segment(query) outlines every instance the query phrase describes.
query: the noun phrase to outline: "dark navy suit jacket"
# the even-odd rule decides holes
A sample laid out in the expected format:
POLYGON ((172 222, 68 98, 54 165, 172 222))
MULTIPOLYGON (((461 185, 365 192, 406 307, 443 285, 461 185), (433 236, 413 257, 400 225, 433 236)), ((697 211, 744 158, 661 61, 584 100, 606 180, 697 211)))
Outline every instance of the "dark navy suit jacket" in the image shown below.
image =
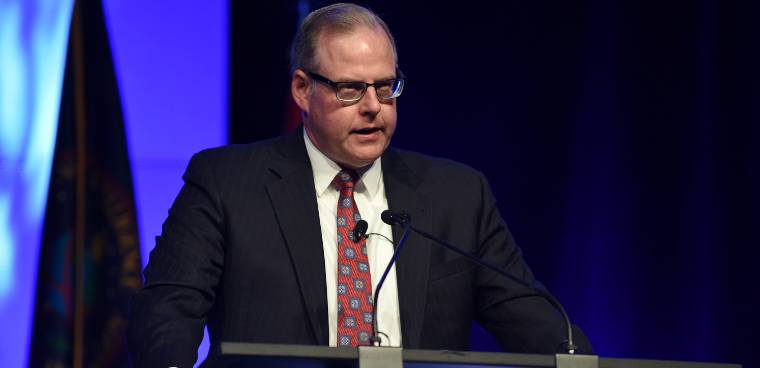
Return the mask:
MULTIPOLYGON (((140 367, 192 366, 207 323, 213 350, 221 341, 328 345, 328 323, 322 239, 312 172, 300 129, 293 134, 265 142, 207 150, 193 156, 183 177, 185 183, 174 203, 145 270, 145 286, 132 300, 129 328, 129 347, 133 365, 140 367)), ((397 274, 402 336, 404 348, 468 350, 472 320, 480 322, 508 352, 555 353, 566 337, 561 315, 536 292, 479 267, 415 234, 411 234, 398 260, 397 274)), ((415 227, 463 247, 539 288, 497 209, 493 195, 483 175, 459 163, 390 148, 382 157, 382 167, 389 208, 410 213, 415 227)), ((590 346, 581 333, 581 351, 590 352, 590 346)), ((393 227, 394 240, 400 239, 400 229, 393 227)))

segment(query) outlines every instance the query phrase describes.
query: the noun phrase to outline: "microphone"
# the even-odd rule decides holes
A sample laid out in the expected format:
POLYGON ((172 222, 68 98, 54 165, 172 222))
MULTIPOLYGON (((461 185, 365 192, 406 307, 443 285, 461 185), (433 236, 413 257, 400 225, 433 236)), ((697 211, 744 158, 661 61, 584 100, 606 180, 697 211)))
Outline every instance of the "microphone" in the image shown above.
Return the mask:
MULTIPOLYGON (((577 347, 573 342, 572 325, 566 312, 562 306, 552 295, 545 291, 534 287, 521 279, 508 273, 476 256, 471 254, 432 235, 411 226, 411 218, 406 212, 395 212, 388 210, 384 210, 381 215, 381 219, 388 225, 400 225, 404 226, 404 234, 397 250, 401 249, 402 245, 401 242, 405 241, 409 231, 412 231, 450 250, 467 258, 472 261, 497 273, 502 276, 534 291, 544 298, 553 306, 560 311, 567 327, 567 353, 574 354, 577 347)), ((395 262, 396 255, 398 254, 394 253, 391 263, 395 262)), ((384 281, 385 273, 380 281, 384 281)), ((382 285, 378 283, 378 289, 382 285)), ((390 263, 386 272, 390 268, 390 263)))
POLYGON ((388 210, 386 210, 381 213, 381 220, 385 223, 392 226, 395 225, 405 225, 411 221, 410 215, 405 212, 395 212, 388 210))
POLYGON ((359 220, 356 224, 353 230, 353 241, 357 243, 363 238, 367 237, 366 233, 368 229, 368 223, 364 220, 359 220))

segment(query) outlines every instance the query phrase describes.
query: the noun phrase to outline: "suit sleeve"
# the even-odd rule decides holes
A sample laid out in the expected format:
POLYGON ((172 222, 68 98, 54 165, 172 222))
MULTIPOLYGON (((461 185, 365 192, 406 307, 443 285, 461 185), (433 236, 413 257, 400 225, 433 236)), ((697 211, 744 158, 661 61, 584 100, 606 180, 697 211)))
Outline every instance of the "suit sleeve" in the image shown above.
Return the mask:
MULTIPOLYGON (((532 288, 526 287, 484 268, 478 268, 476 279, 477 284, 476 301, 478 322, 493 335, 506 351, 545 354, 553 354, 559 352, 567 340, 566 326, 560 312, 535 290, 547 290, 538 282, 523 258, 521 250, 516 244, 497 208, 495 200, 486 179, 480 175, 481 204, 478 242, 480 245, 478 251, 480 257, 528 283, 532 288)), ((592 353, 591 345, 579 329, 574 329, 574 341, 581 353, 592 353)))
POLYGON ((222 270, 224 256, 223 239, 223 214, 218 187, 215 183, 212 165, 202 152, 192 158, 183 177, 184 185, 171 208, 145 269, 145 285, 132 299, 128 335, 131 364, 136 367, 165 367, 169 366, 192 367, 197 359, 197 350, 202 338, 207 314, 215 300, 215 288, 219 281, 222 270))

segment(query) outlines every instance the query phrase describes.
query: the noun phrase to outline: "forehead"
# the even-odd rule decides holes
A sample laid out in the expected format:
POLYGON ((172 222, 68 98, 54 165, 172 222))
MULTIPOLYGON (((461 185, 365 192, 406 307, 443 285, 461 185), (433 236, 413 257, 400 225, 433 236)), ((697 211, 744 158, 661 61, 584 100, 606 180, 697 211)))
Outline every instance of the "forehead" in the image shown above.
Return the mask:
POLYGON ((337 77, 336 72, 345 77, 380 77, 392 75, 395 71, 395 54, 389 38, 383 29, 379 27, 371 27, 361 26, 349 32, 338 33, 334 32, 322 32, 318 39, 315 56, 321 72, 326 73, 333 73, 331 77, 337 77), (377 75, 365 75, 367 74, 379 74, 377 75))

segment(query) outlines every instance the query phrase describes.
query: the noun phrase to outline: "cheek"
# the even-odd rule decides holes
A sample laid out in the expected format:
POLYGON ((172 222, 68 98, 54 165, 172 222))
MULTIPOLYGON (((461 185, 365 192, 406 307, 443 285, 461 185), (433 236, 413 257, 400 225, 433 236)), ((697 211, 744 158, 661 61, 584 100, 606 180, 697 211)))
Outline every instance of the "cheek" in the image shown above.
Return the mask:
POLYGON ((316 103, 311 106, 310 118, 313 129, 318 131, 322 138, 334 143, 336 141, 342 140, 347 134, 346 133, 348 130, 346 121, 347 122, 351 120, 346 117, 346 112, 339 108, 332 108, 334 107, 316 103))
POLYGON ((393 108, 386 110, 384 115, 383 118, 386 124, 387 135, 389 136, 392 135, 395 130, 396 126, 397 118, 397 114, 395 106, 393 106, 393 108))
POLYGON ((342 107, 334 94, 324 91, 318 90, 314 90, 309 100, 310 115, 317 115, 322 120, 334 118, 333 115, 339 114, 342 107))

